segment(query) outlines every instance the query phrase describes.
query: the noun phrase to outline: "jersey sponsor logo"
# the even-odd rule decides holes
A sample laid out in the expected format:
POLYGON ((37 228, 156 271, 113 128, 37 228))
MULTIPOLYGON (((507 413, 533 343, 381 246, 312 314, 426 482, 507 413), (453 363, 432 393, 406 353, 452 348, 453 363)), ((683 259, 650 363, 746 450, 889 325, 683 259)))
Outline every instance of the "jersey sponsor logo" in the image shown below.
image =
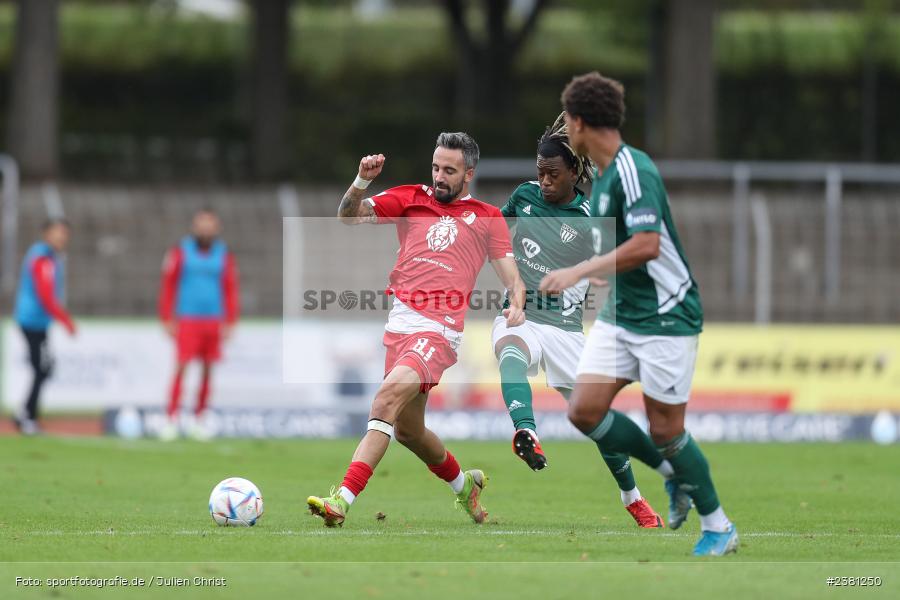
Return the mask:
POLYGON ((436 252, 441 252, 447 249, 455 242, 458 232, 456 221, 453 217, 447 216, 442 216, 437 222, 430 226, 426 234, 426 240, 430 249, 436 252))
POLYGON ((543 273, 548 273, 552 270, 545 265, 532 261, 526 258, 520 257, 516 257, 517 262, 518 262, 525 266, 529 269, 543 273))
POLYGON ((606 193, 601 193, 599 197, 599 207, 598 207, 600 215, 605 215, 609 207, 610 199, 610 195, 606 193))
POLYGON ((543 273, 548 273, 552 270, 545 265, 532 261, 526 258, 517 257, 517 261, 525 266, 530 269, 536 271, 543 273))
POLYGON ((476 214, 474 212, 467 210, 462 213, 461 218, 467 225, 472 225, 472 224, 476 218, 476 214))
POLYGON ((626 213, 625 222, 627 228, 646 225, 654 225, 657 221, 657 215, 655 211, 651 209, 640 209, 626 213))
POLYGON ((534 241, 528 238, 522 238, 521 244, 526 255, 530 259, 537 255, 541 250, 541 246, 534 241))
POLYGON ((415 257, 411 260, 414 262, 423 262, 437 266, 444 269, 449 272, 453 272, 453 267, 444 263, 440 261, 425 257, 415 257))
POLYGON ((532 205, 528 204, 530 205, 525 206, 522 210, 524 213, 530 215, 531 213, 532 205))
POLYGON ((569 243, 577 237, 577 232, 574 228, 569 225, 564 223, 561 227, 560 232, 560 236, 563 243, 569 243))

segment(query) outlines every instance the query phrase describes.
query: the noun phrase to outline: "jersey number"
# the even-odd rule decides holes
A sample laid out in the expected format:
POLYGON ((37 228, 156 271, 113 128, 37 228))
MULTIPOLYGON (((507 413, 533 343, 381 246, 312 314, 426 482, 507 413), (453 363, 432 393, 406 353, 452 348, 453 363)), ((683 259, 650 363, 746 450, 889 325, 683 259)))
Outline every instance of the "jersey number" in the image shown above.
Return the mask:
POLYGON ((429 340, 426 338, 418 338, 416 343, 412 349, 417 353, 422 356, 424 361, 428 361, 436 350, 433 346, 429 346, 429 340))

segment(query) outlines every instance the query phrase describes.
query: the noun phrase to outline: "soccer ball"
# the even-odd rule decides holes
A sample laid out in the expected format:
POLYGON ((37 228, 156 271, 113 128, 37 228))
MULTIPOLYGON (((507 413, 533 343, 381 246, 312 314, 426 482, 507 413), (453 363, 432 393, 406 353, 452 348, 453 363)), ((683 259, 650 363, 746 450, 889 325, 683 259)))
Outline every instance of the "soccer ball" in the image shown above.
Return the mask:
POLYGON ((221 526, 253 526, 263 514, 264 509, 263 500, 260 490, 249 480, 237 477, 231 477, 220 482, 213 489, 209 499, 209 511, 214 521, 221 526))

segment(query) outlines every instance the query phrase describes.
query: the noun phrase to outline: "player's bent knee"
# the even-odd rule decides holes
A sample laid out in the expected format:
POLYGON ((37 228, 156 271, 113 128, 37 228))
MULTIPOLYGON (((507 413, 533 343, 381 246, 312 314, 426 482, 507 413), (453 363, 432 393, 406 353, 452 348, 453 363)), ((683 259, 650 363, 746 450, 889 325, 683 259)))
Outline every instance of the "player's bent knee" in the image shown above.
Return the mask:
POLYGON ((386 390, 382 389, 376 394, 370 413, 372 417, 384 420, 390 422, 394 422, 409 400, 405 395, 392 390, 386 390))
POLYGON ((605 416, 606 411, 601 412, 590 408, 580 403, 574 402, 569 405, 568 414, 569 421, 580 431, 587 434, 594 430, 598 424, 605 416))
POLYGON ((683 425, 671 424, 661 425, 650 423, 649 428, 649 434, 653 442, 658 445, 661 445, 681 435, 685 430, 683 425))
POLYGON ((499 358, 501 351, 508 346, 512 346, 518 349, 525 354, 525 355, 530 361, 530 351, 526 343, 518 336, 505 336, 497 341, 494 347, 495 356, 499 358))
POLYGON ((413 428, 396 425, 394 429, 394 439, 404 446, 411 444, 413 444, 421 439, 425 432, 424 427, 415 427, 413 428))

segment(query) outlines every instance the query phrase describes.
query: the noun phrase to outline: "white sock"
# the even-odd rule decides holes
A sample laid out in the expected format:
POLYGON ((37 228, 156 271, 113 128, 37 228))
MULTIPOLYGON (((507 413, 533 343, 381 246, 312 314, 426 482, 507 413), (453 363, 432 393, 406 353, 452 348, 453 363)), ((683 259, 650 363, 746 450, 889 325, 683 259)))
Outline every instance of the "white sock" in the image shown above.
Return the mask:
POLYGON ((350 491, 350 490, 343 486, 341 486, 339 490, 339 494, 348 504, 352 504, 357 496, 350 491))
POLYGON ((732 524, 730 523, 721 506, 708 515, 700 515, 701 526, 701 530, 705 531, 724 532, 728 531, 732 524))
POLYGON ((655 470, 666 479, 668 479, 674 476, 674 470, 672 466, 669 461, 664 459, 660 465, 655 470))
POLYGON ((453 491, 457 495, 462 492, 464 487, 465 481, 465 475, 461 469, 456 478, 452 481, 448 482, 450 486, 453 491))
POLYGON ((629 491, 624 491, 620 490, 621 498, 624 505, 627 506, 641 499, 641 495, 638 488, 636 487, 629 491))

